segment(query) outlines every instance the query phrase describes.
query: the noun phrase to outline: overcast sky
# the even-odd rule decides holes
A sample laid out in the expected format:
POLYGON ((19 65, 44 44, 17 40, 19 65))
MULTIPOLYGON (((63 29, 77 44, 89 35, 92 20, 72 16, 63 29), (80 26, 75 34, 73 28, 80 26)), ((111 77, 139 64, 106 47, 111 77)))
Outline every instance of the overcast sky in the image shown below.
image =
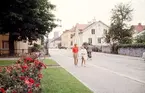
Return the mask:
MULTIPOLYGON (((56 17, 62 20, 61 24, 62 26, 62 28, 58 28, 53 30, 56 31, 61 31, 61 32, 66 29, 69 29, 77 23, 82 23, 84 24, 92 20, 95 16, 95 18, 97 21, 100 20, 106 24, 109 25, 110 23, 111 9, 114 8, 115 5, 121 2, 126 3, 131 2, 132 7, 134 10, 133 15, 133 19, 131 23, 132 24, 136 24, 140 23, 145 24, 145 0, 50 0, 55 6, 56 4, 56 11, 54 13, 56 17)), ((53 37, 53 34, 51 33, 50 37, 53 37)))

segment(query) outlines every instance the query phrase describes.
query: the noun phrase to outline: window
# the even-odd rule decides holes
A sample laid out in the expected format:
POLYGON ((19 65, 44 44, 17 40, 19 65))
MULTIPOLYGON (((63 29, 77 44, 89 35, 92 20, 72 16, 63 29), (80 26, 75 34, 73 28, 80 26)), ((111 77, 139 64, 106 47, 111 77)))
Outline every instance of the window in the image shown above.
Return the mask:
POLYGON ((104 30, 104 34, 107 34, 107 30, 105 28, 104 30))
POLYGON ((95 29, 92 29, 91 32, 93 34, 95 34, 95 29))
POLYGON ((92 45, 92 38, 88 38, 88 43, 91 43, 92 45))
POLYGON ((70 37, 71 39, 73 36, 73 34, 71 34, 70 37))
POLYGON ((71 41, 71 47, 73 45, 73 41, 71 41))
POLYGON ((9 47, 9 42, 7 41, 2 41, 3 45, 2 47, 5 49, 8 49, 9 47))
POLYGON ((101 38, 98 38, 98 43, 101 43, 101 38))

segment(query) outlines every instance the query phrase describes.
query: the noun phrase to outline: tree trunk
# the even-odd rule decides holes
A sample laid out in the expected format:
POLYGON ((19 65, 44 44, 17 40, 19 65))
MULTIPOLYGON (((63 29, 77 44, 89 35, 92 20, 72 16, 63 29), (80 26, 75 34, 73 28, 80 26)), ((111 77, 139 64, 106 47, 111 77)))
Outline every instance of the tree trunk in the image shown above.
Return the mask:
POLYGON ((46 48, 46 56, 47 54, 50 58, 49 47, 49 39, 48 35, 47 35, 46 48))
POLYGON ((9 33, 9 55, 12 56, 14 55, 14 39, 12 33, 9 33))

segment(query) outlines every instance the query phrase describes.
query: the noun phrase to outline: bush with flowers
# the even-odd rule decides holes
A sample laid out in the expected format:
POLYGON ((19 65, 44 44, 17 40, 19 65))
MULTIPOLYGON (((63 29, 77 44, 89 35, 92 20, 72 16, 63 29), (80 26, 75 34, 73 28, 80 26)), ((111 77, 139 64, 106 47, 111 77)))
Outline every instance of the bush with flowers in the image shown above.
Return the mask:
POLYGON ((41 93, 40 81, 42 77, 41 70, 44 68, 46 68, 45 64, 44 64, 38 60, 37 61, 37 57, 31 56, 24 56, 19 59, 21 60, 19 60, 14 64, 10 66, 2 67, 0 67, 0 93, 41 93))

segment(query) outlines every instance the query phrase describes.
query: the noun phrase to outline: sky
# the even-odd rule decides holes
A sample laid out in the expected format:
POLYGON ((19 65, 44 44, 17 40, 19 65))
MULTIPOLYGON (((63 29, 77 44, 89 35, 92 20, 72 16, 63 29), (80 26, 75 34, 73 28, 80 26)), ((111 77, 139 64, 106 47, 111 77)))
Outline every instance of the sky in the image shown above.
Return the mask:
POLYGON ((101 21, 108 25, 110 25, 111 9, 113 9, 115 5, 119 4, 120 3, 126 3, 130 2, 132 6, 133 10, 134 8, 133 15, 133 19, 130 24, 134 25, 138 25, 136 24, 141 23, 145 25, 145 0, 49 0, 52 4, 56 5, 56 8, 53 12, 57 18, 62 20, 60 24, 63 26, 61 28, 59 27, 53 30, 50 34, 50 38, 54 37, 53 36, 53 32, 56 31, 60 31, 60 33, 66 29, 71 29, 77 23, 83 24, 87 24, 88 22, 93 20, 95 17, 96 21, 100 21, 99 20, 101 21))

